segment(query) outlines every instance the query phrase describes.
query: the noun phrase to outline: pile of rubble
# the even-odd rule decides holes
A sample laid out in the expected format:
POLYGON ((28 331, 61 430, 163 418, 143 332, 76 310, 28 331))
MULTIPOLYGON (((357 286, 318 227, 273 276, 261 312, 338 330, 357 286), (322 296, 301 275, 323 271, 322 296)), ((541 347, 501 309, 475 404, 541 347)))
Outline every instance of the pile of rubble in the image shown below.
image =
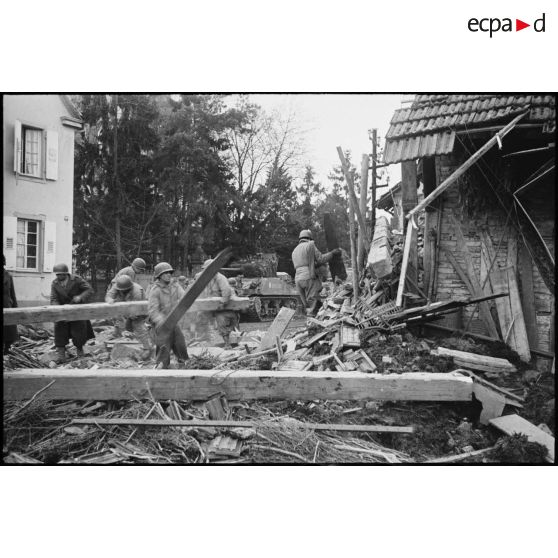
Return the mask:
MULTIPOLYGON (((510 430, 503 438, 499 430, 483 423, 482 414, 486 401, 499 400, 513 418, 532 421, 532 427, 552 436, 554 420, 554 391, 552 375, 529 370, 503 343, 490 344, 459 337, 426 338, 420 335, 420 328, 411 327, 470 301, 451 301, 397 311, 387 297, 384 284, 364 279, 364 291, 355 305, 351 305, 352 288, 345 284, 334 289, 315 318, 309 318, 305 327, 287 328, 293 311, 285 307, 267 331, 236 332, 236 347, 232 350, 191 343, 186 368, 225 371, 240 369, 294 371, 309 374, 326 371, 361 372, 375 375, 430 372, 468 375, 474 379, 478 397, 473 402, 373 401, 226 401, 223 397, 205 402, 171 401, 49 402, 40 398, 32 401, 4 404, 4 461, 14 463, 269 463, 273 462, 316 463, 362 462, 366 463, 539 462, 550 458, 546 447, 510 430), (154 420, 157 424, 135 424, 133 420, 154 420), (183 422, 198 420, 207 424, 187 425, 183 422), (211 425, 214 419, 225 421, 211 425)), ((70 359, 63 368, 154 368, 154 360, 142 361, 133 352, 134 339, 111 339, 111 325, 98 321, 93 323, 97 337, 86 346, 86 357, 70 359)), ((52 367, 52 337, 44 330, 27 327, 21 339, 4 358, 5 369, 52 367)))

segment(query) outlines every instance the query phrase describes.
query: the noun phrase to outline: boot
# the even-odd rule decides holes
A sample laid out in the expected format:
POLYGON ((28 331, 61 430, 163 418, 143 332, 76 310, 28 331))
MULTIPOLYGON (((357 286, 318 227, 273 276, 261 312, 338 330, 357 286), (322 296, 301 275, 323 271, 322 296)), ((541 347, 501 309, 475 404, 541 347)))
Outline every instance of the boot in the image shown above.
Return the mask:
POLYGON ((57 355, 56 359, 57 363, 62 363, 66 362, 66 356, 65 347, 56 347, 56 351, 57 355))
POLYGON ((83 347, 76 347, 76 353, 78 358, 79 358, 84 356, 84 352, 83 347))

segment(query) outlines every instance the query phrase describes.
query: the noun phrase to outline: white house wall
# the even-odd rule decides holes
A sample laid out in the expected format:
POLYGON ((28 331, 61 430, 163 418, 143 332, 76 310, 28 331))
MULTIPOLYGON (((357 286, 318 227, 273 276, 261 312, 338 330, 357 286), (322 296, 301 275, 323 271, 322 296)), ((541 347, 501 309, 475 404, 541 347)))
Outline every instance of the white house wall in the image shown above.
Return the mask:
MULTIPOLYGON (((6 217, 13 216, 32 218, 36 216, 49 223, 49 230, 56 229, 56 238, 54 244, 54 256, 47 258, 47 270, 50 264, 64 262, 71 268, 72 256, 73 206, 74 133, 76 129, 62 125, 61 118, 71 116, 58 95, 5 95, 3 99, 3 133, 4 145, 3 178, 4 188, 3 193, 4 237, 3 248, 6 253, 6 217), (58 133, 58 171, 56 180, 35 179, 15 174, 14 169, 14 134, 15 124, 18 120, 25 124, 58 133)), ((40 272, 9 270, 14 279, 16 294, 20 305, 48 304, 51 283, 54 278, 54 274, 41 268, 40 272)), ((45 238, 41 233, 41 244, 45 238)), ((42 246, 38 252, 43 254, 42 246)))

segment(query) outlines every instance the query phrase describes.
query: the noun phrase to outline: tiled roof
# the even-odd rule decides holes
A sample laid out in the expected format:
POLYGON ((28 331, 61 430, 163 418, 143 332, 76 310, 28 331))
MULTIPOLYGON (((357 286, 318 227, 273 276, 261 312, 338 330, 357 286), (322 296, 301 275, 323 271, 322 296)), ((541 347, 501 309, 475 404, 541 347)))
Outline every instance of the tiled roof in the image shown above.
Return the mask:
POLYGON ((386 146, 384 154, 384 163, 390 163, 438 154, 445 154, 452 151, 455 138, 455 131, 489 126, 501 122, 506 122, 519 113, 529 109, 529 113, 521 123, 541 123, 545 132, 554 132, 556 115, 555 108, 555 97, 551 95, 506 95, 480 94, 478 95, 417 95, 410 108, 396 109, 386 136, 386 146))

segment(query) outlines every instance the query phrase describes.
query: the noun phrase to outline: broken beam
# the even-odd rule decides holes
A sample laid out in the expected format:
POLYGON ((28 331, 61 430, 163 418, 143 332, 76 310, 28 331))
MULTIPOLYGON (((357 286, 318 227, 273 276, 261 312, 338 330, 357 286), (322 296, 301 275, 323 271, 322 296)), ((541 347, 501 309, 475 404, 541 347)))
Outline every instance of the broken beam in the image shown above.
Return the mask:
MULTIPOLYGON (((129 419, 123 418, 109 419, 92 417, 81 419, 73 419, 72 424, 112 426, 124 426, 128 425, 135 426, 158 427, 188 427, 192 428, 207 427, 238 428, 257 428, 267 423, 252 421, 214 420, 170 420, 148 419, 129 419)), ((358 432, 369 432, 410 434, 414 433, 414 427, 410 426, 359 425, 347 424, 333 424, 307 423, 301 422, 299 427, 315 430, 358 432)), ((289 427, 299 425, 289 423, 289 427)), ((277 426, 282 423, 276 422, 277 426)))
MULTIPOLYGON (((148 301, 134 301, 111 304, 105 303, 78 304, 12 308, 3 310, 3 325, 12 325, 45 322, 51 322, 93 319, 108 319, 118 317, 123 317, 147 315, 148 301)), ((250 299, 246 297, 231 298, 227 304, 223 306, 219 297, 197 299, 187 312, 213 311, 219 309, 240 311, 249 309, 250 299)))
POLYGON ((451 186, 461 176, 487 152, 498 143, 499 139, 501 139, 511 131, 515 126, 527 113, 525 112, 516 117, 509 123, 500 130, 487 142, 464 163, 445 180, 429 195, 407 214, 407 219, 410 219, 413 215, 429 206, 437 197, 451 186))
POLYGON ((40 397, 51 400, 130 400, 134 399, 181 400, 206 400, 220 392, 229 400, 279 399, 292 400, 398 400, 421 401, 472 401, 473 379, 460 374, 419 372, 396 374, 373 374, 358 372, 319 372, 232 370, 171 370, 131 369, 22 369, 15 371, 6 371, 3 376, 4 400, 27 400, 51 381, 56 380, 40 397))

